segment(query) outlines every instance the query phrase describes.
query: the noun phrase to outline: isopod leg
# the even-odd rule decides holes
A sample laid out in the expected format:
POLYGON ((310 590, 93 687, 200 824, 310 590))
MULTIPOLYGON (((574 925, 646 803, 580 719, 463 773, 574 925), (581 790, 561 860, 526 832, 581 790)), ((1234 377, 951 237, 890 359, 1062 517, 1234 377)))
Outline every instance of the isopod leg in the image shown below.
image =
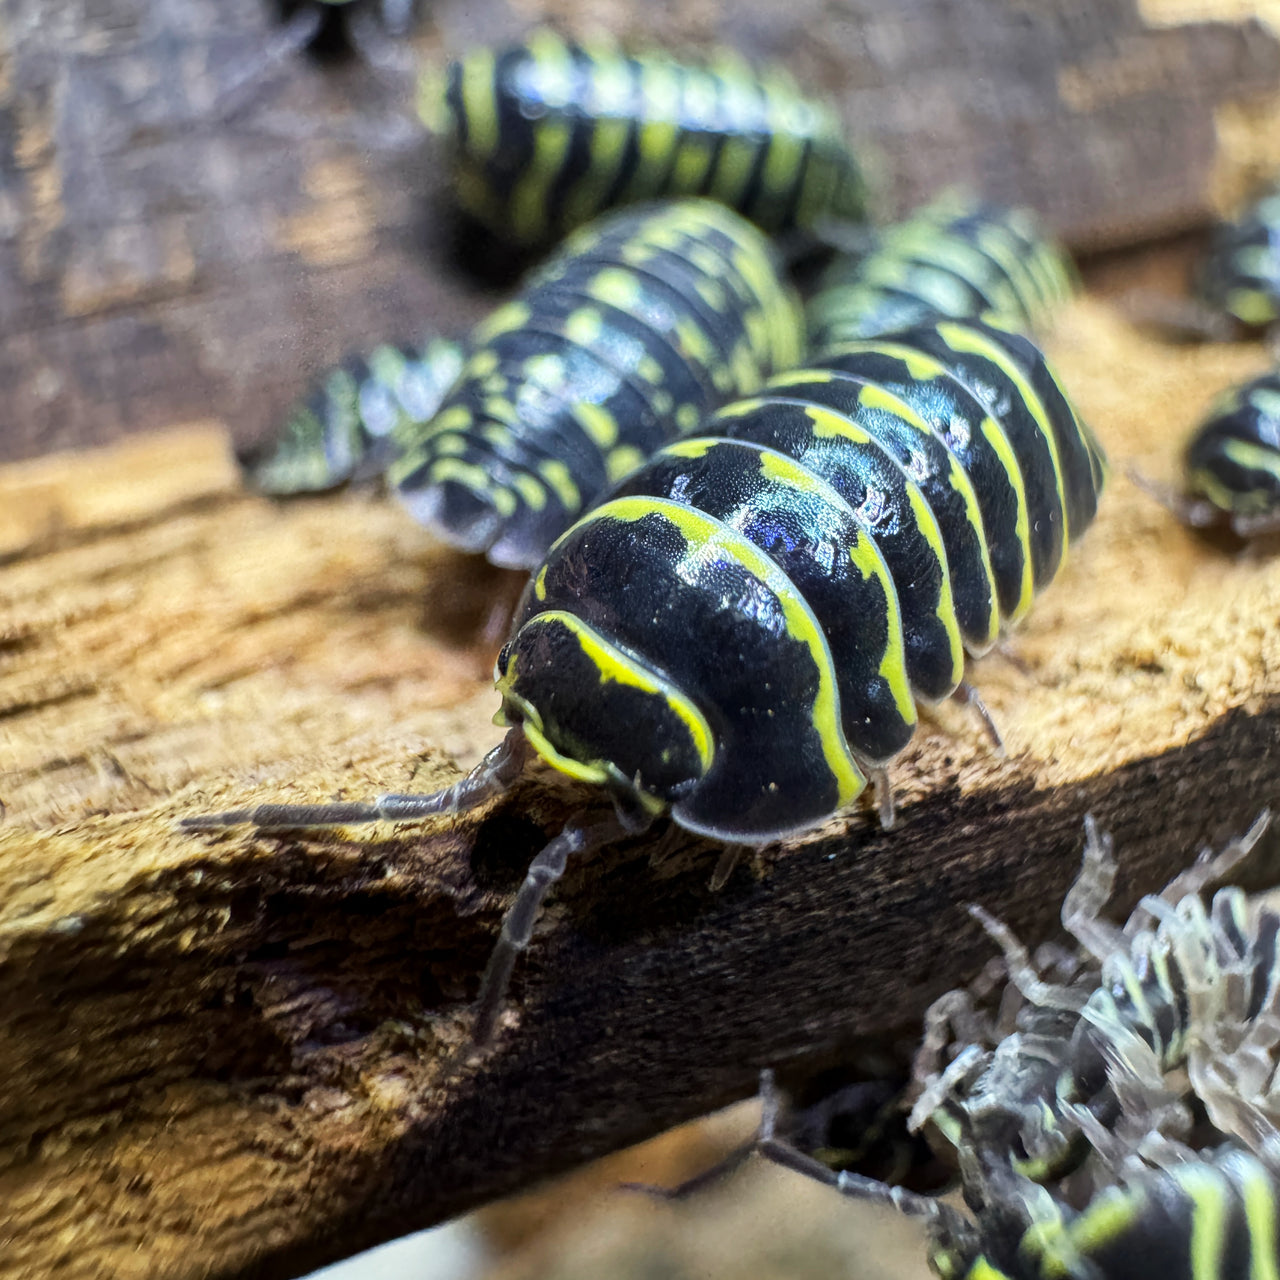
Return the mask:
POLYGON ((870 769, 870 777, 873 787, 879 821, 883 830, 891 830, 896 822, 896 811, 892 785, 887 769, 883 768, 870 769))
POLYGON ((1002 758, 1006 755, 1002 737, 992 716, 976 689, 966 681, 961 681, 952 696, 958 701, 973 708, 981 720, 992 743, 996 755, 1002 758))
POLYGON ((520 954, 528 947, 543 900, 550 889, 563 875, 570 857, 593 850, 628 833, 618 818, 612 817, 606 821, 589 826, 570 824, 545 846, 530 864, 525 879, 503 921, 500 934, 482 978, 472 1039, 477 1046, 491 1042, 504 1003, 514 965, 520 954))
POLYGON ((1224 512, 1206 500, 1193 498, 1168 485, 1151 480, 1131 466, 1125 473, 1133 484, 1169 511, 1183 524, 1194 529, 1209 528, 1224 521, 1224 512))
POLYGON ((448 788, 429 794, 385 794, 370 802, 345 802, 311 805, 261 805, 251 809, 236 810, 181 819, 179 826, 188 831, 212 830, 247 823, 261 830, 293 829, 387 821, 411 821, 447 812, 456 812, 472 808, 505 791, 521 773, 530 751, 521 729, 513 727, 499 746, 489 753, 468 775, 448 788))

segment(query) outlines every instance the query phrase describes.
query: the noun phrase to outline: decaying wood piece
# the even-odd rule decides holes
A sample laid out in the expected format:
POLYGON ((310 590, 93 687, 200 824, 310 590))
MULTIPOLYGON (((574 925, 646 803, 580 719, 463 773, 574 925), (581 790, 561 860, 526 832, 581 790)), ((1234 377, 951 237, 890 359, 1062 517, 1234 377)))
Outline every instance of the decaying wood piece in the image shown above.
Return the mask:
POLYGON ((1193 537, 1122 477, 1129 460, 1158 480, 1172 473, 1174 449, 1216 390, 1267 365, 1262 346, 1168 352, 1139 340, 1097 302, 1067 314, 1051 346, 1063 377, 1118 464, 1097 525, 1016 640, 1026 670, 993 656, 975 674, 1010 749, 998 760, 968 712, 941 708, 896 768, 900 825, 887 834, 862 810, 744 864, 718 895, 706 888, 717 850, 677 839, 657 867, 639 840, 575 866, 552 896, 497 1047, 479 1060, 467 1055, 468 1009, 500 917, 533 851, 587 796, 540 774, 479 814, 422 824, 282 838, 180 835, 176 817, 258 800, 301 801, 441 785, 496 740, 481 634, 499 576, 440 548, 390 505, 355 495, 277 507, 239 492, 221 431, 206 425, 92 456, 49 458, 0 471, 0 797, 7 806, 0 847, 0 1276, 288 1276, 444 1217, 751 1092, 760 1065, 826 1060, 856 1038, 905 1032, 931 997, 977 970, 993 950, 962 908, 977 899, 1032 939, 1046 936, 1077 865, 1086 810, 1116 834, 1125 896, 1162 884, 1200 842, 1240 831, 1280 789, 1280 560, 1228 551, 1193 537))
MULTIPOLYGON (((266 432, 316 372, 354 349, 465 328, 491 303, 468 277, 441 210, 444 166, 407 117, 408 87, 388 84, 359 63, 326 66, 299 57, 230 117, 219 109, 274 30, 278 6, 266 0, 63 0, 4 0, 0 7, 0 457, 14 459, 219 415, 243 443, 266 432)), ((1256 178, 1262 144, 1277 133, 1280 44, 1227 0, 1204 0, 1198 10, 1231 22, 1189 22, 1156 0, 912 0, 800 0, 781 9, 771 0, 585 5, 579 0, 431 0, 415 50, 425 58, 512 36, 541 16, 578 32, 604 23, 633 42, 683 48, 725 43, 755 57, 783 59, 805 84, 834 95, 889 212, 905 208, 949 183, 964 182, 991 198, 1034 204, 1075 244, 1099 249, 1204 223, 1215 192, 1239 190, 1242 170, 1256 178)))

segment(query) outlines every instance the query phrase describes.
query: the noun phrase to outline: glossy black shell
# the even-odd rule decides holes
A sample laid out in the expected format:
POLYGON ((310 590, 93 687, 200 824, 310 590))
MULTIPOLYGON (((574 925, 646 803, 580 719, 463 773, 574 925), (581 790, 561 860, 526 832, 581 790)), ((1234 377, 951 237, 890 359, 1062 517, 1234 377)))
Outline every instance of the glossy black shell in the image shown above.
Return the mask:
POLYGON ((823 217, 855 222, 865 217, 863 181, 834 113, 804 95, 782 68, 756 70, 726 50, 703 64, 684 64, 660 53, 630 56, 614 48, 568 42, 549 29, 538 29, 520 43, 502 48, 477 48, 449 66, 443 78, 424 76, 419 101, 422 119, 445 138, 453 157, 456 194, 463 207, 502 239, 525 245, 545 244, 611 207, 657 197, 702 196, 720 201, 770 232, 811 224, 823 217))
POLYGON ((820 822, 857 796, 867 776, 904 748, 916 723, 915 701, 946 698, 962 678, 965 651, 980 654, 996 640, 1001 622, 1020 618, 1093 517, 1103 478, 1102 453, 1063 395, 1043 357, 1027 339, 977 322, 945 321, 877 343, 853 344, 710 416, 697 435, 663 448, 558 540, 531 584, 497 671, 506 711, 549 763, 656 808, 669 807, 680 826, 726 841, 761 842, 820 822))

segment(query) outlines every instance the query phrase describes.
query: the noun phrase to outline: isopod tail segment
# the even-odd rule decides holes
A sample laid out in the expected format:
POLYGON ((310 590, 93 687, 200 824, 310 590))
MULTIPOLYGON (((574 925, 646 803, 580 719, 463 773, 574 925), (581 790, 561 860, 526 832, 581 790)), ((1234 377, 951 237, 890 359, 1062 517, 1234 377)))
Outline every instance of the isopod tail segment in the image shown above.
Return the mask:
POLYGON ((417 345, 382 344, 367 353, 350 356, 319 378, 306 397, 293 406, 276 435, 238 454, 248 484, 259 492, 276 496, 323 492, 351 482, 359 484, 380 476, 400 454, 402 436, 433 417, 462 369, 462 348, 454 341, 434 336, 417 345))
POLYGON ((1185 453, 1185 489, 1179 490, 1152 482, 1132 469, 1130 478, 1191 528, 1200 529, 1226 528, 1243 540, 1280 533, 1280 372, 1270 371, 1224 393, 1189 440, 1185 453))
POLYGON ((615 482, 664 444, 693 431, 706 414, 737 397, 757 390, 770 373, 797 363, 803 351, 803 314, 768 241, 754 226, 713 201, 693 199, 646 204, 620 211, 582 228, 526 280, 521 293, 473 330, 463 371, 431 420, 402 435, 403 448, 388 472, 389 485, 412 516, 461 551, 480 552, 501 567, 532 569, 541 563, 551 543, 615 482))

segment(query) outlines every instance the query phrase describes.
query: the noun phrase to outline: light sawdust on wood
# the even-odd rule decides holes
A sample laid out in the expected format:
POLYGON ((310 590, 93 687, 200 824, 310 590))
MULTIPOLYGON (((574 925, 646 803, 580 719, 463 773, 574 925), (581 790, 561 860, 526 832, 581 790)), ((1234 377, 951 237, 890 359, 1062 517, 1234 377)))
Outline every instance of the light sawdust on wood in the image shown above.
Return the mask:
POLYGON ((963 708, 939 708, 895 767, 901 828, 882 835, 865 807, 767 855, 763 881, 741 871, 722 896, 698 898, 715 857, 696 849, 648 869, 643 844, 575 870, 557 890, 518 980, 508 1032, 482 1065, 458 1057, 478 973, 527 851, 571 809, 566 789, 535 779, 489 812, 391 830, 382 826, 297 840, 186 837, 172 827, 177 816, 259 801, 306 801, 444 784, 496 739, 481 628, 501 581, 491 569, 439 547, 392 504, 355 494, 278 505, 235 489, 220 439, 205 430, 0 474, 7 556, 0 610, 0 958, 11 1020, 0 1028, 0 1074, 11 1083, 1 1111, 0 1229, 13 1241, 0 1274, 64 1275, 294 1274, 748 1091, 760 1061, 813 1051, 901 1018, 990 950, 978 934, 961 934, 959 902, 978 896, 1019 923, 1051 917, 1076 857, 1084 805, 1131 814, 1128 850, 1146 828, 1158 844, 1122 865, 1162 884, 1213 817, 1232 823, 1274 797, 1267 757, 1229 762, 1198 743, 1256 713, 1262 742, 1280 708, 1280 560, 1229 553, 1188 533, 1122 475, 1130 459, 1156 480, 1174 474, 1180 445, 1217 391, 1267 365, 1262 347, 1164 349, 1127 328, 1107 306, 1085 301, 1064 314, 1050 345, 1060 375, 1113 457, 1113 478, 1097 522, 1015 640, 1031 675, 994 656, 974 672, 1010 748, 1000 761, 963 708), (1152 780, 1139 801, 1113 779, 1134 768, 1152 780), (1062 855, 1039 862, 1050 813, 1062 855), (945 965, 929 928, 949 930, 945 965))

